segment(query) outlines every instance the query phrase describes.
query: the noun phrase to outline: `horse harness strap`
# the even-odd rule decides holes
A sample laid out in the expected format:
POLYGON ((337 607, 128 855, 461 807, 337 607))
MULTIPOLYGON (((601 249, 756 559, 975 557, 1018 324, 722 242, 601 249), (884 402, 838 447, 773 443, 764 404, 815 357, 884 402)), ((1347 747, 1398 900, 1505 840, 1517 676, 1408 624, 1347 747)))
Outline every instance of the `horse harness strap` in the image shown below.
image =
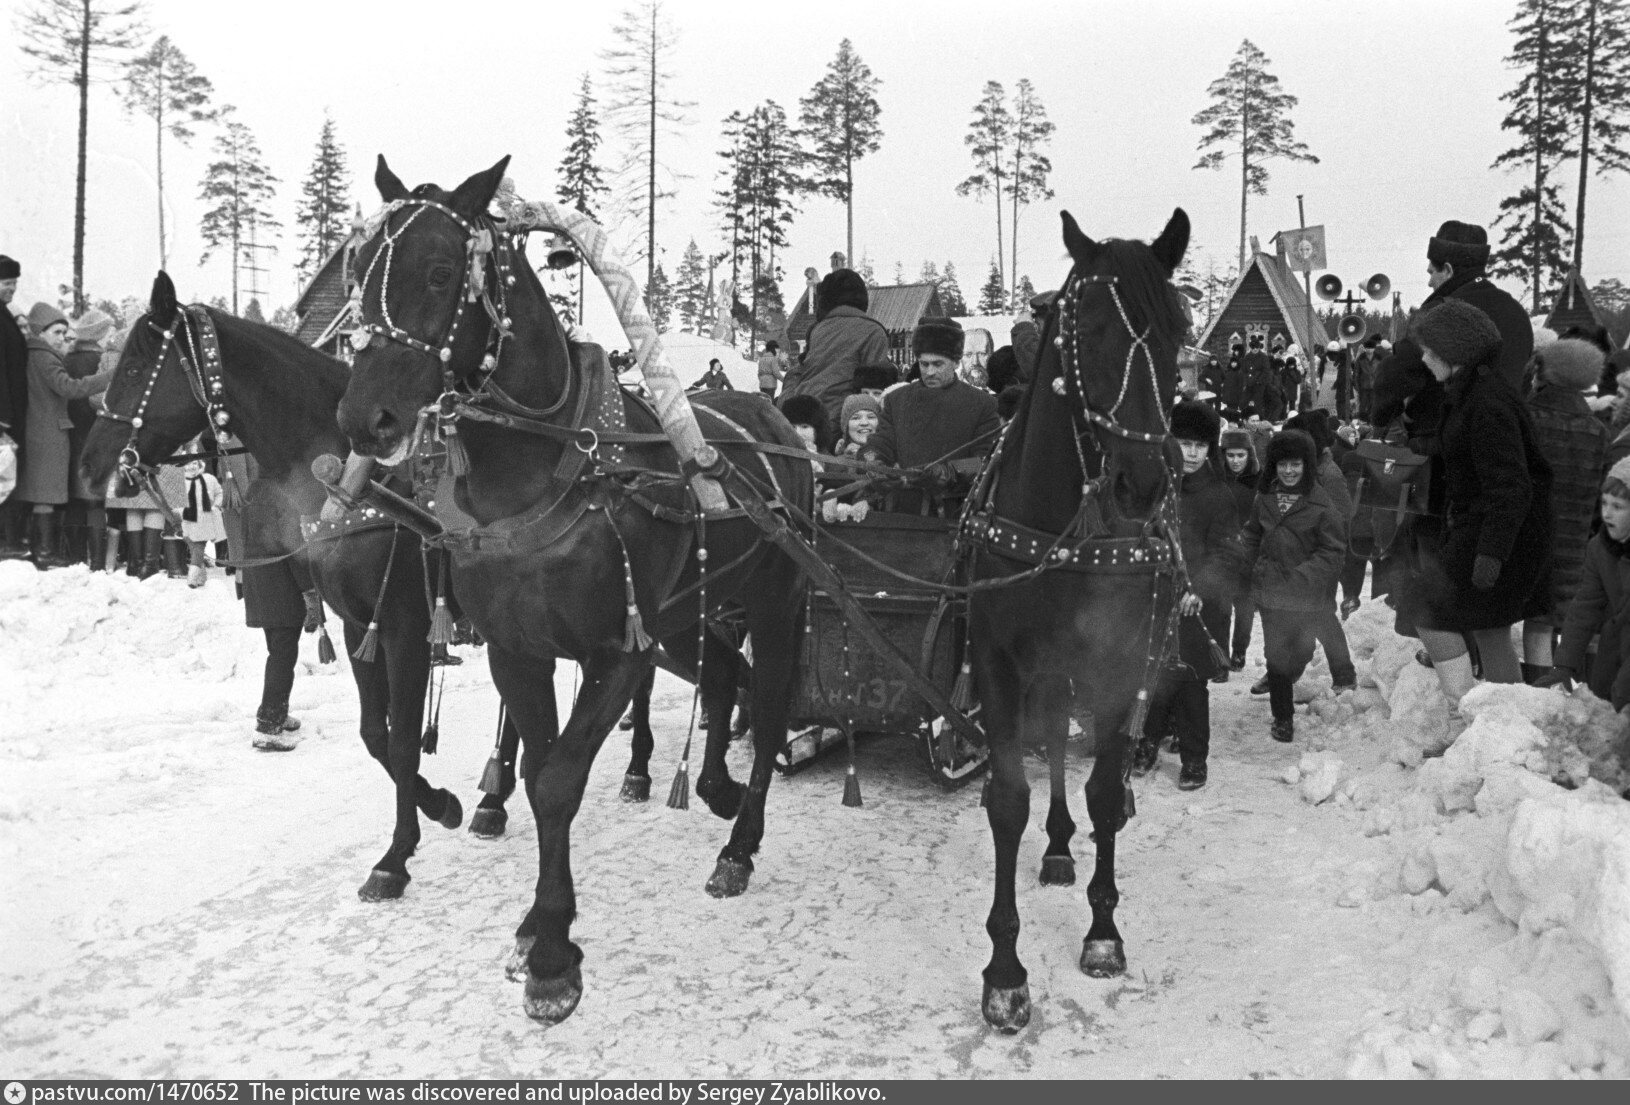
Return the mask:
POLYGON ((962 528, 968 542, 1006 558, 1030 565, 1046 564, 1056 570, 1092 575, 1144 575, 1170 571, 1174 566, 1171 542, 1163 537, 1140 536, 1127 538, 1093 537, 1070 539, 1031 528, 987 512, 969 517, 962 528))

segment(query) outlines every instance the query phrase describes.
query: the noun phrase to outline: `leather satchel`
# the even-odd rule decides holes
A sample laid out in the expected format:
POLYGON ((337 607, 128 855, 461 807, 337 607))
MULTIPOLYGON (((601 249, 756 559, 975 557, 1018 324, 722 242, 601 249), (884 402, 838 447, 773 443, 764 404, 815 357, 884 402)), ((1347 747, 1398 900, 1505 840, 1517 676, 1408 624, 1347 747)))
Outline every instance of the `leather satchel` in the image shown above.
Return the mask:
POLYGON ((1367 438, 1359 442, 1355 449, 1363 464, 1354 497, 1354 510, 1371 509, 1375 538, 1380 552, 1384 555, 1408 514, 1430 515, 1430 458, 1401 446, 1367 438))

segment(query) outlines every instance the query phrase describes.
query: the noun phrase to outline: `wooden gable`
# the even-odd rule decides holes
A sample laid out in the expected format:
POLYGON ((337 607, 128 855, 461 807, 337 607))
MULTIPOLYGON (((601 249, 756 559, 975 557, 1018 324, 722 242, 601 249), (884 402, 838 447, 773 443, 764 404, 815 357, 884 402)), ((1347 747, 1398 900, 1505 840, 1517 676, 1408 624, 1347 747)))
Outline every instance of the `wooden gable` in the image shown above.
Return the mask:
POLYGON ((1293 276, 1277 257, 1258 252, 1202 335, 1196 347, 1221 362, 1226 362, 1231 341, 1237 338, 1244 344, 1251 333, 1261 333, 1265 350, 1271 347, 1276 334, 1300 346, 1305 359, 1323 345, 1316 317, 1309 326, 1306 295, 1293 276))
POLYGON ((1605 326, 1605 321, 1596 306, 1584 278, 1576 269, 1570 269, 1557 296, 1555 303, 1545 322, 1546 327, 1559 335, 1572 326, 1591 328, 1605 326))
POLYGON ((354 277, 351 265, 352 241, 349 237, 325 261, 297 299, 295 310, 298 321, 295 334, 301 341, 338 357, 345 358, 349 351, 344 342, 342 328, 348 325, 349 303, 354 277))

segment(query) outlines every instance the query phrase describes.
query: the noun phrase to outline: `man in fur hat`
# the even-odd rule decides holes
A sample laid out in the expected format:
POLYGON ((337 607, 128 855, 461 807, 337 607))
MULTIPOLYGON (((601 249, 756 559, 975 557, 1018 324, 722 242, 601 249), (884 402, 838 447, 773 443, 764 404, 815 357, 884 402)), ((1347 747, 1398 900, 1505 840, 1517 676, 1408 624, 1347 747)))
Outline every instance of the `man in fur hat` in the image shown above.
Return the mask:
MULTIPOLYGON (((0 255, 0 434, 16 445, 19 463, 26 435, 28 340, 10 309, 20 277, 20 264, 9 256, 0 255)), ((28 555, 24 534, 28 508, 14 495, 0 505, 0 559, 19 559, 28 555)))
POLYGON ((863 279, 851 269, 837 269, 827 274, 818 285, 816 295, 816 321, 809 331, 801 367, 788 373, 783 382, 782 398, 804 394, 816 398, 826 410, 828 424, 837 423, 844 398, 853 392, 852 380, 858 366, 888 361, 890 344, 887 332, 868 312, 869 292, 863 279))
MULTIPOLYGON (((925 468, 940 497, 956 498, 967 482, 951 465, 955 460, 979 456, 990 449, 1000 425, 995 398, 987 389, 973 388, 956 376, 963 350, 963 330, 954 319, 930 317, 922 319, 913 334, 912 347, 920 377, 914 382, 885 394, 880 427, 865 451, 870 460, 905 468, 925 468)), ((895 509, 911 513, 924 506, 921 493, 909 489, 898 494, 895 509)))

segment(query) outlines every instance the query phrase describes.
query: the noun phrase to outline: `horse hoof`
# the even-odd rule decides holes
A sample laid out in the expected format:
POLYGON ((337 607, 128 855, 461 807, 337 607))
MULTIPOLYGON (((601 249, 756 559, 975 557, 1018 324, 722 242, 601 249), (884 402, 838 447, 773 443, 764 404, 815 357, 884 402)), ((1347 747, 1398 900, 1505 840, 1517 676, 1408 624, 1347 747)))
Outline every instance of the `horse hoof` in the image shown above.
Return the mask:
POLYGON ((463 811, 462 804, 452 792, 444 791, 446 802, 443 814, 437 820, 445 829, 456 830, 463 822, 463 811))
POLYGON ((1075 865, 1072 857, 1052 855, 1043 857, 1040 879, 1041 884, 1045 886, 1072 886, 1075 882, 1075 865))
POLYGON ((1101 978, 1116 977, 1125 973, 1127 964, 1123 942, 1119 940, 1089 940, 1084 940, 1079 968, 1090 977, 1101 978))
POLYGON ((715 871, 706 884, 706 890, 709 895, 716 898, 726 898, 738 896, 745 892, 749 884, 751 869, 748 865, 737 861, 721 858, 717 863, 715 871))
POLYGON ((1031 1014, 1031 1001, 1027 983, 1021 983, 1018 987, 1007 989, 993 987, 986 983, 982 1003, 983 1014, 988 1024, 1006 1034, 1014 1034, 1028 1026, 1031 1014))
POLYGON ((699 780, 697 786, 697 794, 715 815, 724 820, 734 820, 740 808, 745 789, 742 784, 732 779, 726 778, 724 782, 709 786, 699 780))
POLYGON ((651 780, 649 776, 640 776, 632 774, 625 774, 620 794, 621 801, 628 803, 646 802, 650 795, 651 780))
POLYGON ((400 899, 411 877, 405 873, 388 872, 377 868, 370 871, 369 877, 358 891, 360 900, 374 902, 400 899))
POLYGON ((502 808, 479 807, 472 816, 469 825, 469 833, 484 839, 496 839, 504 834, 507 824, 507 811, 502 808))
POLYGON ((582 979, 580 967, 574 965, 565 975, 549 979, 539 979, 528 974, 525 981, 524 1009, 529 1017, 549 1025, 557 1024, 566 1019, 575 1010, 582 996, 582 979))
POLYGON ((508 980, 514 982, 526 982, 530 978, 527 963, 529 955, 535 941, 535 937, 517 937, 514 948, 505 965, 505 975, 508 980))

